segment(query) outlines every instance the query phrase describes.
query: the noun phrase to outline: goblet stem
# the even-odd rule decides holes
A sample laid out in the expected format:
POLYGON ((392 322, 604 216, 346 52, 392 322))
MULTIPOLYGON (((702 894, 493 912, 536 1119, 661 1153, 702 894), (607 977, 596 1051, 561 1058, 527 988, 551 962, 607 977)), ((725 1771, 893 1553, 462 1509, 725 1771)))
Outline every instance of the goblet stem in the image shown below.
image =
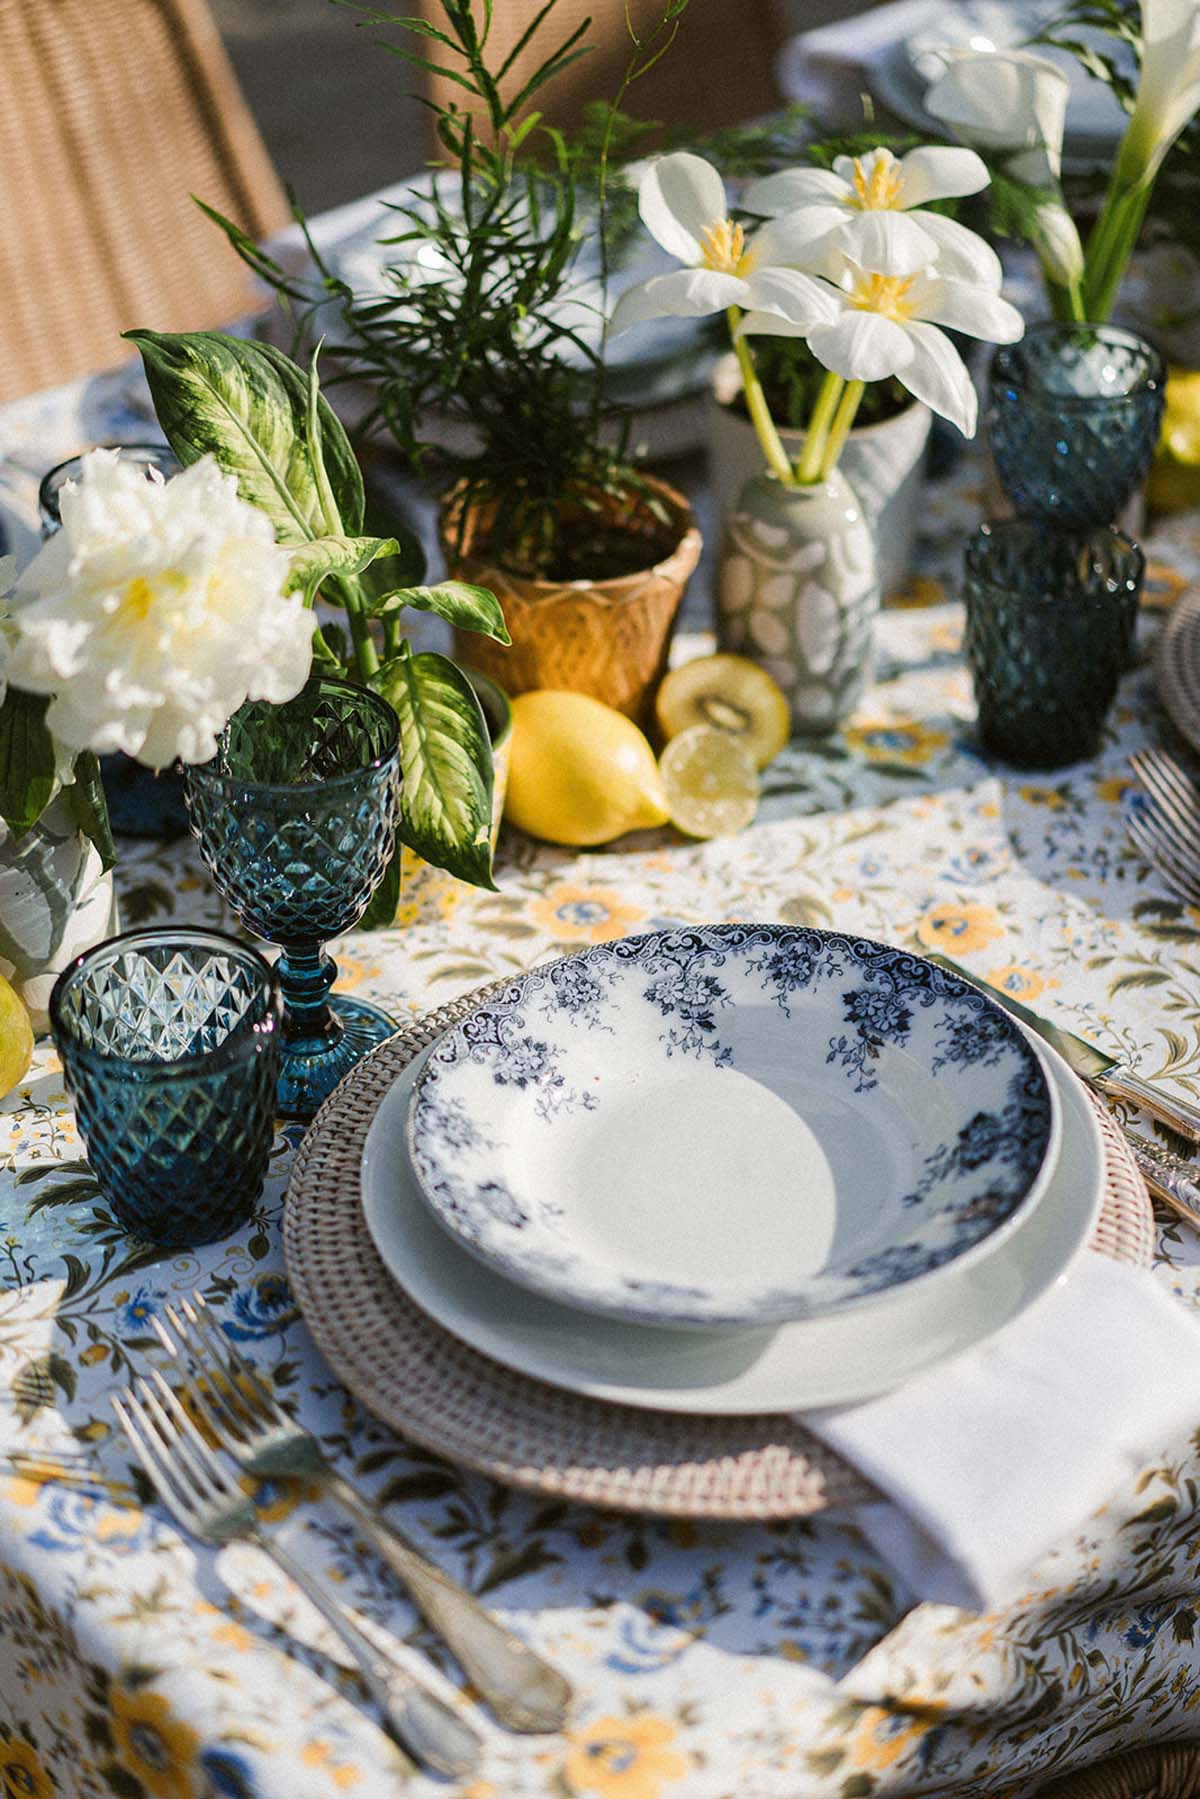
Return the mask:
POLYGON ((332 1047, 342 1036, 344 1026, 329 1004, 329 993, 336 974, 336 964, 320 945, 284 947, 279 957, 277 967, 284 1004, 284 1040, 287 1051, 297 1050, 311 1053, 332 1047))

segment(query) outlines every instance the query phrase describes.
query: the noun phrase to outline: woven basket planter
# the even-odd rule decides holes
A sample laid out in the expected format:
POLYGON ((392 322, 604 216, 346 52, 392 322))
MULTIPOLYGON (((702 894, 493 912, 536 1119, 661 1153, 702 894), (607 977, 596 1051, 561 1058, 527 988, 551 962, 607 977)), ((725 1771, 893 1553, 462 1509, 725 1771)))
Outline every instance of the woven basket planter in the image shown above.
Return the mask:
POLYGON ((455 634, 455 654, 495 680, 511 695, 542 688, 578 691, 592 696, 635 719, 644 719, 654 690, 665 671, 672 631, 686 584, 698 561, 702 540, 689 504, 678 492, 659 480, 643 477, 671 520, 665 527, 636 496, 608 505, 609 523, 645 537, 649 559, 645 570, 606 581, 550 581, 515 576, 496 564, 488 550, 486 511, 469 511, 457 552, 459 515, 453 495, 443 511, 440 527, 444 551, 453 576, 490 589, 499 598, 513 642, 508 648, 476 634, 455 634))
POLYGON ((1200 1792, 1200 1741, 1142 1748, 1104 1761, 1082 1771, 1062 1776, 1037 1789, 1036 1799, 1194 1799, 1200 1792))

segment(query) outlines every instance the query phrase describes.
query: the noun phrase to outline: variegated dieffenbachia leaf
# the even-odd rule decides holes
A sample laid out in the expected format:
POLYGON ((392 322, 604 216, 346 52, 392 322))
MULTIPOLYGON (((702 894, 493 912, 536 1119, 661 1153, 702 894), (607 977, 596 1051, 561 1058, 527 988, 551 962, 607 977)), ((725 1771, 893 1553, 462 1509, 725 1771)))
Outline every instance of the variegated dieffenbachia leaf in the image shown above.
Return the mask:
POLYGON ((457 580, 448 580, 435 585, 402 587, 382 596, 369 598, 365 606, 369 616, 383 616, 408 606, 437 614, 456 628, 481 632, 506 645, 511 641, 499 601, 490 590, 457 580))
POLYGON ((295 548, 292 554, 288 585, 289 591, 299 590, 310 605, 321 582, 331 575, 344 578, 356 576, 379 558, 389 558, 400 554, 401 546, 395 538, 330 536, 315 538, 295 548))
POLYGON ((470 681, 450 659, 431 651, 414 656, 406 649, 379 668, 371 683, 395 709, 399 717, 402 779, 399 837, 425 860, 475 885, 495 890, 491 867, 491 827, 493 776, 490 740, 485 716, 470 681))

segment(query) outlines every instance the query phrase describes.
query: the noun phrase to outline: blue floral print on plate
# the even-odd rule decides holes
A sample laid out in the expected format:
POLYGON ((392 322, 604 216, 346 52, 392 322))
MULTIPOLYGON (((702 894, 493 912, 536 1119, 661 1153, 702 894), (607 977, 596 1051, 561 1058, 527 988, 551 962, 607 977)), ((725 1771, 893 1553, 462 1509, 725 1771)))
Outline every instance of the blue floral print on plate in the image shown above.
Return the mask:
POLYGON ((714 1328, 757 1326, 864 1302, 987 1252, 1035 1200, 1051 1173, 1059 1137, 1058 1105, 1035 1053, 1003 1010, 957 977, 897 948, 807 927, 723 925, 658 932, 605 944, 521 975, 438 1042, 421 1077, 407 1123, 409 1155, 423 1196, 443 1226, 479 1259, 518 1283, 572 1305, 641 1322, 714 1328))

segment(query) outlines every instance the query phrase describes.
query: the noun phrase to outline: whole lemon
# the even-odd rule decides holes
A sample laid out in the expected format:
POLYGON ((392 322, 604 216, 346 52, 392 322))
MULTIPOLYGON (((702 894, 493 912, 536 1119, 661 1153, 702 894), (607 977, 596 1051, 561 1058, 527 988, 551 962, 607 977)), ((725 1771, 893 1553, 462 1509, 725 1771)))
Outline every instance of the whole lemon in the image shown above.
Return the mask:
POLYGON ((7 980, 0 976, 0 1098, 10 1093, 27 1073, 32 1059, 34 1040, 30 1017, 23 1003, 7 980))
POLYGON ((589 696, 569 691, 535 690, 513 700, 513 732, 505 812, 507 820, 532 836, 563 845, 582 847, 604 844, 632 830, 660 825, 668 820, 666 798, 654 755, 645 736, 629 718, 589 696))

